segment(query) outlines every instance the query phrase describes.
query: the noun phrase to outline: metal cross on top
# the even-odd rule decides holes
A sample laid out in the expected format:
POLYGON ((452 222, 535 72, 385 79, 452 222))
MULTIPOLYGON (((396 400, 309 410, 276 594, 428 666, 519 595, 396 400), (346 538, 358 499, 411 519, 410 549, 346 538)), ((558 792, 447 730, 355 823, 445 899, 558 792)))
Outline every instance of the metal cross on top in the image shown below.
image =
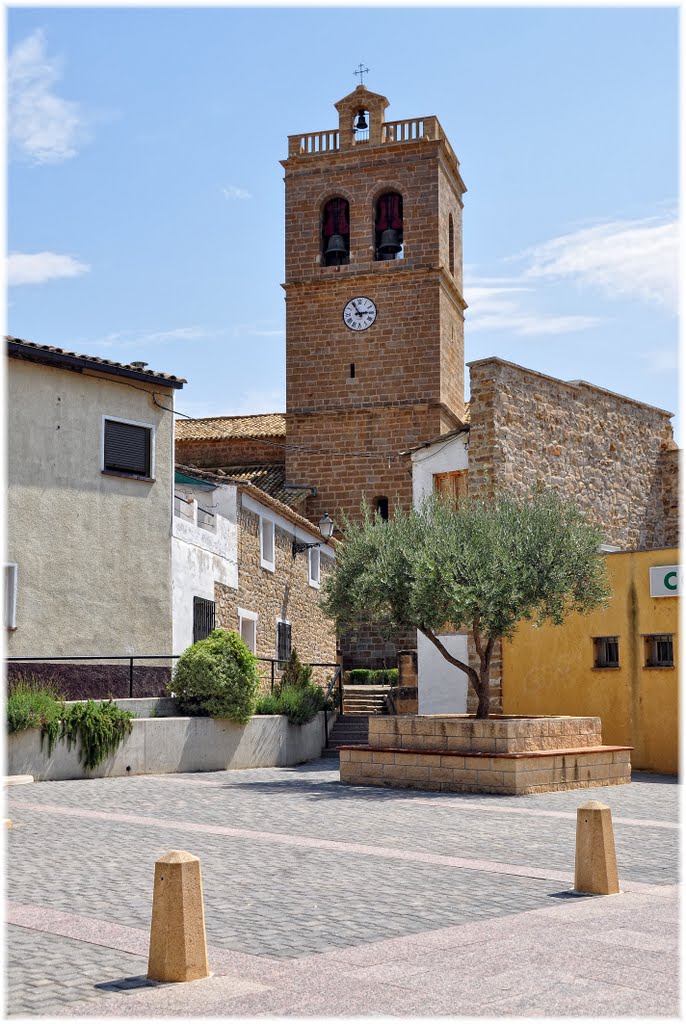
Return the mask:
POLYGON ((363 75, 369 72, 369 68, 364 66, 361 61, 354 73, 355 76, 360 76, 360 84, 363 84, 363 75))

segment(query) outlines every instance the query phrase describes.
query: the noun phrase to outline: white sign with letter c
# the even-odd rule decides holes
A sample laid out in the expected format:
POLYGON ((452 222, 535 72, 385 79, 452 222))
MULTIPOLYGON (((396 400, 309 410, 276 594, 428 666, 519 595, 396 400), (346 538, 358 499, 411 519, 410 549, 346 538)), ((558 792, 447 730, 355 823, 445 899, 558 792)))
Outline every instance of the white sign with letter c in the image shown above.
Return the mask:
POLYGON ((650 597, 675 597, 679 595, 681 588, 681 571, 680 566, 659 566, 650 568, 650 597))

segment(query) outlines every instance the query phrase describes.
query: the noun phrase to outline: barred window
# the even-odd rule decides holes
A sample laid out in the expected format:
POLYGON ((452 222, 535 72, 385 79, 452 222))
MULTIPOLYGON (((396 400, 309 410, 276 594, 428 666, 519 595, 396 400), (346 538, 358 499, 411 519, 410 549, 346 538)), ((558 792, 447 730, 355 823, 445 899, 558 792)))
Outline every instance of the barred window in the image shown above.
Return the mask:
POLYGON ((644 639, 646 646, 646 653, 645 667, 673 667, 674 663, 673 638, 673 634, 658 634, 654 635, 646 635, 644 639))
POLYGON ((193 643, 206 638, 212 633, 215 627, 215 602, 195 596, 193 599, 193 643))
POLYGON ((619 640, 618 636, 610 636, 608 637, 598 637, 594 638, 594 668, 615 668, 619 667, 619 640))
POLYGON ((291 654, 291 624, 285 621, 277 621, 277 660, 281 663, 286 662, 291 654))

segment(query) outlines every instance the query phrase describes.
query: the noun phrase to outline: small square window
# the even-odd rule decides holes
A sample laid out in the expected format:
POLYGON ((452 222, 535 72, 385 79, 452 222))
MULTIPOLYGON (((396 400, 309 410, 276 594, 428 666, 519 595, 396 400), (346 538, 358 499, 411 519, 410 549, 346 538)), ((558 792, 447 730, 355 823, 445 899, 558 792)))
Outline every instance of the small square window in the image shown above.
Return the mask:
POLYGON ((140 424, 105 418, 104 422, 103 453, 102 471, 129 475, 150 479, 152 475, 152 427, 140 424))
POLYGON ((320 550, 317 546, 309 550, 309 585, 316 588, 320 588, 320 550))
POLYGON ((669 634, 658 634, 644 636, 646 646, 645 657, 645 667, 674 667, 673 635, 669 634))
POLYGON ((594 638, 594 668, 615 668, 619 667, 619 645, 617 636, 611 636, 609 637, 598 637, 594 638))
POLYGON ((260 518, 260 552, 261 566, 270 571, 275 571, 275 562, 274 523, 268 519, 260 518))

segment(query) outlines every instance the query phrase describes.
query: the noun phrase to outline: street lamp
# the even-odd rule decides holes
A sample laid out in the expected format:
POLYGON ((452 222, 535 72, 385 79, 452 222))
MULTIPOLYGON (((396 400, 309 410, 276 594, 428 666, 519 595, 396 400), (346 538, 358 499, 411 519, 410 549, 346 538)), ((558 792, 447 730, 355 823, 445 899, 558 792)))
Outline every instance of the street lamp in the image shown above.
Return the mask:
POLYGON ((292 546, 292 556, 294 560, 297 554, 314 547, 321 547, 321 544, 327 542, 331 539, 334 529, 334 523, 330 516, 325 512, 319 522, 319 529, 323 539, 322 542, 304 543, 298 543, 294 540, 292 546))

